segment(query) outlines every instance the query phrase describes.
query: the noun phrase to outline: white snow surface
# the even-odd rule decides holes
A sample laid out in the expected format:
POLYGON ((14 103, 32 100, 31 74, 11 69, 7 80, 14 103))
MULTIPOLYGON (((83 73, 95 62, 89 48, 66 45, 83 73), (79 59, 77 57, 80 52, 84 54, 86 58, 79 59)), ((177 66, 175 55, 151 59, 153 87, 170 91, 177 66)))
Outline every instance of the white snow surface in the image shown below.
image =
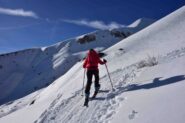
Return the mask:
POLYGON ((0 105, 5 103, 11 101, 21 98, 39 89, 46 87, 58 78, 66 73, 71 67, 84 58, 88 49, 93 48, 98 51, 102 51, 107 48, 138 31, 152 23, 145 23, 145 19, 140 23, 144 23, 144 27, 139 25, 134 28, 124 27, 119 29, 109 30, 101 30, 90 33, 74 38, 64 41, 58 43, 48 47, 36 48, 28 49, 11 53, 3 54, 0 55, 0 105), (79 43, 80 38, 84 37, 82 40, 82 43, 79 43), (92 39, 88 39, 86 36, 92 37, 92 39), (88 42, 85 40, 91 40, 88 42))
MULTIPOLYGON (((107 59, 108 63, 107 64, 113 84, 114 90, 111 89, 111 84, 104 65, 99 66, 100 72, 100 80, 101 88, 96 98, 89 101, 89 107, 83 107, 84 100, 84 96, 81 96, 82 92, 84 69, 82 69, 82 61, 76 62, 68 68, 70 69, 51 84, 41 90, 37 91, 17 100, 4 104, 0 106, 0 123, 184 123, 185 119, 185 107, 184 109, 185 100, 184 96, 185 92, 185 43, 185 6, 174 12, 149 26, 144 29, 117 43, 113 43, 109 46, 99 45, 93 47, 104 48, 103 52, 107 55, 103 58, 107 59)), ((59 48, 61 51, 54 55, 53 66, 57 68, 65 54, 59 55, 67 51, 69 45, 74 47, 70 49, 74 53, 80 55, 84 54, 89 47, 89 46, 83 50, 78 50, 79 47, 70 44, 74 42, 70 42, 67 46, 64 41, 64 48, 59 48)), ((17 75, 19 80, 23 74, 14 72, 9 78, 10 82, 17 75)), ((94 88, 92 84, 91 91, 91 95, 93 94, 94 88)), ((57 44, 53 46, 53 50, 57 49, 57 44)))

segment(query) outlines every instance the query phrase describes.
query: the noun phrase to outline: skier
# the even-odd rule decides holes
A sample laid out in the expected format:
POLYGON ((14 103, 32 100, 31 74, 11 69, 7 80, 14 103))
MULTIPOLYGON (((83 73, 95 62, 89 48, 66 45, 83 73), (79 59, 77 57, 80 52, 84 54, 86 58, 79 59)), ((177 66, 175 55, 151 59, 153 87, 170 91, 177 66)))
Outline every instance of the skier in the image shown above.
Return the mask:
POLYGON ((84 62, 83 67, 85 70, 87 67, 87 83, 85 89, 85 101, 84 106, 88 106, 89 97, 90 93, 90 89, 92 82, 92 78, 94 74, 95 80, 95 90, 94 94, 92 98, 96 98, 95 97, 97 94, 100 88, 99 80, 99 76, 98 63, 102 64, 102 65, 106 63, 107 62, 104 58, 103 60, 103 62, 100 58, 97 53, 94 49, 90 49, 84 62))

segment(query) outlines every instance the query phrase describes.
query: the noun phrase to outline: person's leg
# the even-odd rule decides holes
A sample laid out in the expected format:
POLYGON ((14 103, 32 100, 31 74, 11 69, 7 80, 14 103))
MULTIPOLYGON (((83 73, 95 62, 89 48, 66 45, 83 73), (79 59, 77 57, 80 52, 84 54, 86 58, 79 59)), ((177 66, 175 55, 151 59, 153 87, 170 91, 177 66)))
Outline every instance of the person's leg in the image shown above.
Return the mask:
POLYGON ((92 82, 92 78, 93 74, 91 70, 87 70, 87 82, 85 90, 85 93, 86 97, 89 97, 90 93, 90 89, 92 82))
POLYGON ((95 70, 93 74, 94 74, 95 78, 95 92, 98 92, 100 88, 99 79, 99 70, 95 70))

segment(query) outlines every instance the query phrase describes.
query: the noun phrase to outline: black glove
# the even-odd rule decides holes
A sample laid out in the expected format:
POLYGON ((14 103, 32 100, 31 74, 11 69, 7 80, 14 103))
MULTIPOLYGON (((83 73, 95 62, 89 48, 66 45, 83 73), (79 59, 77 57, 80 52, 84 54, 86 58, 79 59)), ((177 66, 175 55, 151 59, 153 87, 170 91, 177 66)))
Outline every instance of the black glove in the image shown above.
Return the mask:
POLYGON ((103 59, 103 62, 106 63, 107 63, 107 60, 103 59))

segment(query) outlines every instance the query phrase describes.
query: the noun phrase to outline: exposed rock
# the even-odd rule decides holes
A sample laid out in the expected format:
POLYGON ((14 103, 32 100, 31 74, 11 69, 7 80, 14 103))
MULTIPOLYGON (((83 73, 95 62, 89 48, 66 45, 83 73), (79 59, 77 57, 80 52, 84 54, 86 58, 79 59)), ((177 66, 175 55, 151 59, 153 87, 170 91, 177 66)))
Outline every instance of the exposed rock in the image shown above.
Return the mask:
POLYGON ((80 42, 78 43, 82 44, 94 41, 96 40, 96 36, 92 34, 90 34, 83 36, 83 37, 78 39, 77 42, 80 42))
POLYGON ((113 31, 112 29, 111 34, 112 35, 115 37, 122 38, 126 38, 128 36, 123 32, 113 30, 115 31, 113 31))

